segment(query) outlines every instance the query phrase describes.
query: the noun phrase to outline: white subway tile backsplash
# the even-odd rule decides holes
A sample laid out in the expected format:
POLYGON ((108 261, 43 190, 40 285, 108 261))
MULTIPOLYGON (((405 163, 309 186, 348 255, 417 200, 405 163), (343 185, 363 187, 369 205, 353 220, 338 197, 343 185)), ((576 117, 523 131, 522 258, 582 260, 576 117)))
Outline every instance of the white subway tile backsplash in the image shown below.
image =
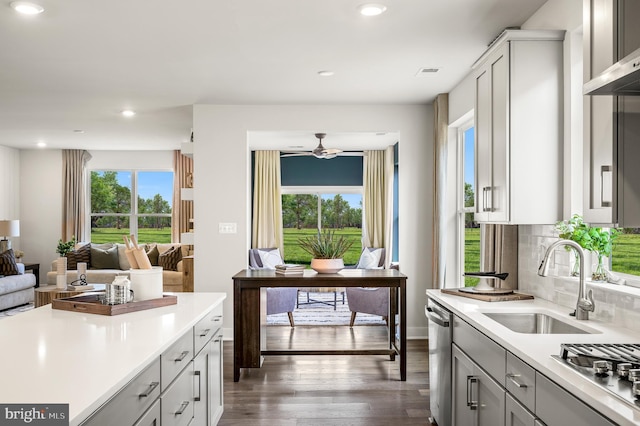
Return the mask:
MULTIPOLYGON (((578 278, 569 276, 572 264, 572 254, 560 248, 555 251, 548 277, 541 277, 537 275, 537 270, 546 249, 550 244, 557 240, 558 236, 553 225, 519 225, 518 253, 519 277, 519 290, 566 307, 571 311, 575 309, 579 283, 578 278)), ((619 286, 614 284, 592 283, 588 281, 587 288, 592 290, 596 308, 594 312, 590 314, 590 318, 636 330, 640 330, 640 289, 636 289, 625 286, 619 286)), ((590 279, 592 258, 587 251, 585 258, 585 273, 590 279)))

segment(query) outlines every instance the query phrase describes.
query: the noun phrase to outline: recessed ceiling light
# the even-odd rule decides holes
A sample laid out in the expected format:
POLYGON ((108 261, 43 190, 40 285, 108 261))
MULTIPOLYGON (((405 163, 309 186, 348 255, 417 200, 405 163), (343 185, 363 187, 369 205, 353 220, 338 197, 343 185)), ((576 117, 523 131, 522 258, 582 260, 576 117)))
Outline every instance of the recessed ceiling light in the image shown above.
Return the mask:
POLYGON ((19 13, 29 15, 35 15, 43 12, 44 8, 37 4, 28 2, 20 1, 16 1, 9 4, 13 9, 19 13))
POLYGON ((42 148, 46 147, 46 143, 42 141, 40 141, 37 143, 37 147, 42 148))
POLYGON ((334 75, 334 72, 330 70, 320 70, 322 71, 318 71, 318 75, 325 77, 332 76, 334 75))
POLYGON ((135 111, 131 110, 124 110, 120 113, 125 117, 134 117, 132 116, 136 115, 135 111))
POLYGON ((358 6, 359 13, 365 16, 376 16, 384 13, 387 9, 385 5, 372 3, 362 4, 362 5, 358 6))
POLYGON ((74 129, 73 132, 76 133, 81 134, 85 133, 85 131, 81 129, 74 129))

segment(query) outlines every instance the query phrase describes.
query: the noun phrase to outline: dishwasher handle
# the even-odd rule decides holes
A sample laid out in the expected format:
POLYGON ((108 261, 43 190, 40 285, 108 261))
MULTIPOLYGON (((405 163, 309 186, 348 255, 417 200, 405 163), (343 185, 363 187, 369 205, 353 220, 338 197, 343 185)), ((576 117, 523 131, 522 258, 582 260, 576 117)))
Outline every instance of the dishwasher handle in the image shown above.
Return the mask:
POLYGON ((443 327, 449 327, 450 325, 450 321, 440 316, 437 311, 435 311, 432 307, 426 306, 425 307, 425 314, 428 319, 436 324, 437 324, 443 327))

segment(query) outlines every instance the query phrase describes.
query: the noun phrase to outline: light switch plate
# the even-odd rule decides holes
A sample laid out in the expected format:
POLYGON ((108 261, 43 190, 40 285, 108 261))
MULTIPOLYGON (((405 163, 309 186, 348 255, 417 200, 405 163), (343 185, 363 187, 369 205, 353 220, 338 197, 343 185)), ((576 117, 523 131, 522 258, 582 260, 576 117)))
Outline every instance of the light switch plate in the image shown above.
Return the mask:
POLYGON ((237 233, 237 224, 235 223, 219 223, 219 233, 222 234, 233 234, 237 233))

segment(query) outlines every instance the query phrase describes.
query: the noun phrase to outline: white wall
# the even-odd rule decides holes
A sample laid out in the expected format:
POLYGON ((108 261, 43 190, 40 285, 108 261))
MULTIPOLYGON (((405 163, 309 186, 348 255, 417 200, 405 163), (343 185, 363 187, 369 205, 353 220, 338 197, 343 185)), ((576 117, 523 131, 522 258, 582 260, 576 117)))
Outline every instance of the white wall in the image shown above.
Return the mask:
MULTIPOLYGON (((25 253, 25 260, 40 263, 40 275, 41 283, 46 283, 46 272, 50 270, 51 263, 57 256, 55 250, 57 243, 61 236, 62 204, 62 151, 44 149, 42 150, 20 150, 20 192, 21 248, 25 253)), ((90 151, 93 158, 87 166, 91 169, 133 169, 172 169, 172 151, 90 151)))
POLYGON ((195 291, 226 292, 228 297, 225 303, 226 335, 232 337, 233 307, 232 275, 247 267, 250 242, 250 153, 247 143, 247 131, 305 131, 313 132, 388 131, 399 132, 399 206, 400 216, 399 255, 401 271, 408 276, 407 295, 409 301, 407 310, 408 336, 425 337, 427 324, 424 316, 425 290, 431 286, 432 198, 432 169, 433 111, 431 106, 419 105, 375 106, 366 105, 340 106, 231 106, 195 105, 194 110, 194 142, 195 268, 195 291), (218 225, 222 222, 237 223, 237 234, 218 234, 218 225))

